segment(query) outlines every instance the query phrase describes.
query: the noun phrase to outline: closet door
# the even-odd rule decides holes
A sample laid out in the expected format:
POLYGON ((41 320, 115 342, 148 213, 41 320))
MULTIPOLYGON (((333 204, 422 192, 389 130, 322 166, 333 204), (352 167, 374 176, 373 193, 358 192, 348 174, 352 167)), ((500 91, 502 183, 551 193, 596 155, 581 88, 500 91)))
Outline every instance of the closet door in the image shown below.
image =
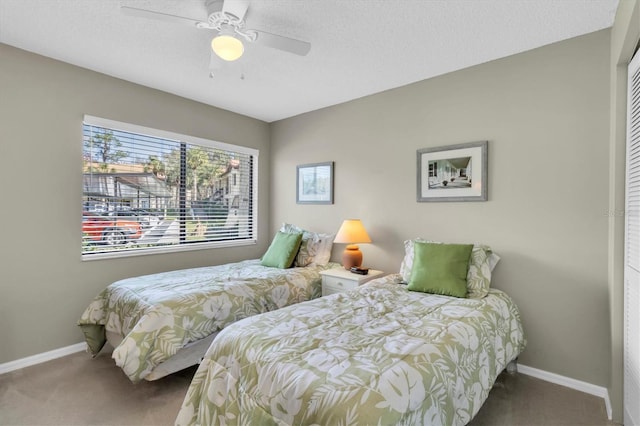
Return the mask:
POLYGON ((628 74, 627 142, 626 163, 625 236, 624 300, 624 419, 625 425, 640 425, 640 54, 636 54, 629 65, 628 74))

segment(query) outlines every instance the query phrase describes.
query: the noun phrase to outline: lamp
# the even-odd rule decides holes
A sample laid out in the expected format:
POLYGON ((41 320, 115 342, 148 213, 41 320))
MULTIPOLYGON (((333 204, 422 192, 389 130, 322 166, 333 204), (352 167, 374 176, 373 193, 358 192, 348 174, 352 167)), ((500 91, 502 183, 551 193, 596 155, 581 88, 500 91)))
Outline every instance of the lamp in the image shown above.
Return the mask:
POLYGON ((344 243, 348 244, 342 256, 342 263, 344 268, 348 270, 352 267, 360 267, 362 263, 363 255, 356 244, 361 243, 370 243, 372 242, 360 219, 346 219, 342 224, 334 239, 334 243, 344 243))
POLYGON ((235 37, 235 33, 231 26, 220 30, 219 34, 211 40, 211 46, 216 55, 222 59, 228 61, 234 61, 240 58, 244 51, 244 47, 242 41, 235 37))

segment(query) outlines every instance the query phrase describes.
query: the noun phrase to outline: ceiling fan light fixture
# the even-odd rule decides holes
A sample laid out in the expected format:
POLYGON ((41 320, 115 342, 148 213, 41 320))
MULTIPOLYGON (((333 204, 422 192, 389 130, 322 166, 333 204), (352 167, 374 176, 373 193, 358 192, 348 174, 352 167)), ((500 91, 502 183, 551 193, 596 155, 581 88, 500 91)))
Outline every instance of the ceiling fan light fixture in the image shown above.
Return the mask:
POLYGON ((243 55, 244 49, 242 41, 235 37, 232 32, 221 31, 220 34, 213 38, 211 42, 211 46, 216 55, 226 61, 234 61, 238 59, 243 55))

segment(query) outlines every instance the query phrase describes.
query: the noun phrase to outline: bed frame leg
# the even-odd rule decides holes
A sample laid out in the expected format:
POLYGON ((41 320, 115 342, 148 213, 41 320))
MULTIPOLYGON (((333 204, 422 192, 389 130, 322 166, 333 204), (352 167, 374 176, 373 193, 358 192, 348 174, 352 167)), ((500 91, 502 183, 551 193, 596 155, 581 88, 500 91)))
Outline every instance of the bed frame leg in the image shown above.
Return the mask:
POLYGON ((518 370, 517 365, 517 358, 507 364, 506 369, 507 373, 512 374, 517 374, 518 370))

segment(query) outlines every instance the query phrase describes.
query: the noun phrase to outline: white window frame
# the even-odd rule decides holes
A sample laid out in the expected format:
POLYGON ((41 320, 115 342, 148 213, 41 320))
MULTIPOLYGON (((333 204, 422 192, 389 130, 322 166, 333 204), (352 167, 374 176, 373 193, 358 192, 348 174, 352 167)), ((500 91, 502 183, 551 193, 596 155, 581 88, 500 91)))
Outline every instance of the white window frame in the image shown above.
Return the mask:
POLYGON ((192 242, 186 244, 179 244, 146 248, 137 250, 128 250, 98 253, 81 253, 82 261, 88 261, 158 254, 241 246, 255 245, 257 241, 258 223, 259 214, 258 209, 258 200, 259 150, 253 148, 216 141, 178 133, 88 115, 84 115, 82 124, 116 130, 146 135, 158 138, 181 141, 186 143, 245 154, 253 156, 253 169, 251 186, 252 190, 252 211, 253 219, 251 225, 251 238, 236 240, 192 242))

